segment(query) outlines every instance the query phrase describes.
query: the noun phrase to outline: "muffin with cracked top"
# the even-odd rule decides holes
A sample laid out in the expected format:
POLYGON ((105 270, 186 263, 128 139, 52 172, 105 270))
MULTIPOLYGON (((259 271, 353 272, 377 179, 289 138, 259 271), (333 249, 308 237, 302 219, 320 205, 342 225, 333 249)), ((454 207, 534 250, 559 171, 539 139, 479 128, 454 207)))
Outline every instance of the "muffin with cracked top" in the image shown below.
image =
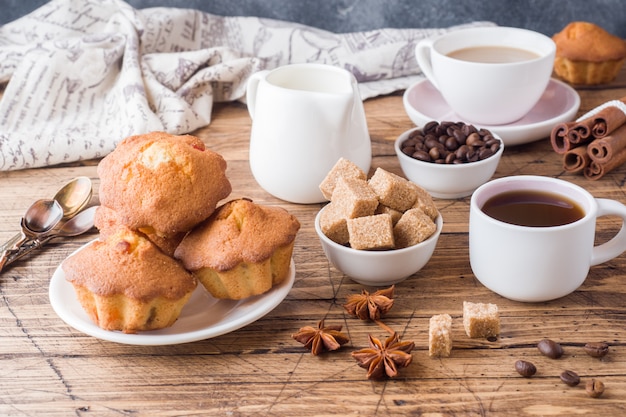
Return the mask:
POLYGON ((193 272, 199 281, 214 297, 222 299, 241 299, 264 293, 285 280, 288 275, 296 234, 301 226, 296 217, 279 207, 258 205, 247 199, 238 199, 226 203, 217 209, 212 216, 187 235, 175 251, 175 257, 181 260, 185 268, 193 272))
POLYGON ((101 204, 115 211, 123 224, 134 230, 140 230, 148 235, 153 234, 163 238, 169 238, 188 231, 211 215, 219 202, 231 193, 231 185, 225 174, 227 163, 221 155, 208 149, 199 138, 189 135, 173 135, 162 132, 152 132, 147 134, 128 137, 119 143, 113 152, 106 156, 99 164, 97 170, 100 180, 99 196, 101 204))

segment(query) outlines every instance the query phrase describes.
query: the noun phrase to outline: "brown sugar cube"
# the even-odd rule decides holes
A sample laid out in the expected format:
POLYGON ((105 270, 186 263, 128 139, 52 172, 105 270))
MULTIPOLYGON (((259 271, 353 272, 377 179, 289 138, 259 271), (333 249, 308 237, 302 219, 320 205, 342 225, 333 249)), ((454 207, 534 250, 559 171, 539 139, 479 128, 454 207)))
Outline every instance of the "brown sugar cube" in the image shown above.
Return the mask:
POLYGON ((369 184, 379 198, 380 203, 392 208, 403 212, 412 207, 417 197, 416 191, 409 181, 395 174, 388 172, 381 168, 377 168, 374 174, 369 180, 369 184))
POLYGON ((410 182, 411 186, 416 190, 417 197, 413 205, 414 208, 419 208, 425 213, 433 220, 435 220, 439 214, 436 206, 431 195, 424 189, 416 184, 410 182))
POLYGON ((335 242, 343 245, 349 243, 349 237, 346 218, 341 215, 337 209, 336 205, 332 203, 327 204, 320 214, 320 227, 322 231, 327 237, 335 242))
POLYGON ((371 250, 392 249, 394 245, 393 228, 390 214, 379 214, 377 215, 366 216, 347 220, 349 236, 350 246, 355 249, 364 250, 371 250))
POLYGON ((464 301, 463 304, 463 326, 468 337, 473 338, 485 338, 497 336, 500 332, 500 319, 497 305, 493 304, 475 303, 464 301))
POLYGON ((355 164, 349 160, 342 157, 335 164, 321 183, 319 187, 323 195, 327 200, 331 200, 334 189, 336 184, 337 178, 341 177, 346 178, 352 178, 366 180, 367 178, 367 174, 355 164))
POLYGON ((427 239, 436 231, 437 227, 433 220, 420 209, 416 208, 412 208, 404 212, 402 216, 395 225, 393 230, 396 248, 403 248, 417 244, 427 239))
POLYGON ((374 214, 386 214, 384 213, 391 215, 392 220, 392 224, 394 224, 395 225, 402 216, 403 212, 394 209, 389 207, 382 204, 379 204, 374 214))
POLYGON ((331 200, 343 217, 348 219, 365 216, 373 215, 378 205, 378 199, 375 193, 369 186, 366 180, 349 178, 338 177, 336 185, 331 200))
POLYGON ((452 345, 452 337, 451 333, 452 319, 449 314, 439 314, 431 317, 429 323, 429 357, 446 357, 450 356, 452 345))

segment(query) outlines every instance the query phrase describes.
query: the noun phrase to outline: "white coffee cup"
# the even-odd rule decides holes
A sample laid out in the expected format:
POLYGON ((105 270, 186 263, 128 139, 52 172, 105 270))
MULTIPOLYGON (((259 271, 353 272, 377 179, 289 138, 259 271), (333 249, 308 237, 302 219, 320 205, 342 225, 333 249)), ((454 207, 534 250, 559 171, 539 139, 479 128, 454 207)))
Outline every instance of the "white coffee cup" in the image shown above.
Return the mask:
POLYGON ((528 302, 542 302, 562 297, 576 290, 585 280, 591 266, 601 264, 618 256, 626 250, 626 206, 615 200, 596 198, 579 186, 563 180, 539 176, 512 176, 498 179, 485 183, 472 194, 470 205, 469 239, 470 264, 475 277, 485 286, 500 295, 512 300, 528 302), (505 192, 522 190, 549 193, 572 202, 582 210, 582 219, 556 226, 522 226, 501 221, 485 213, 484 208, 490 199, 505 192), (621 230, 607 242, 594 247, 597 217, 608 216, 619 216, 622 220, 621 230))
POLYGON ((430 82, 437 88, 453 111, 467 122, 486 125, 500 125, 514 122, 528 113, 540 99, 549 82, 553 67, 556 47, 551 38, 533 31, 517 28, 489 26, 454 31, 420 41, 416 46, 415 53, 418 65, 430 82), (467 54, 461 59, 449 55, 467 54), (492 60, 500 62, 486 62, 492 60))

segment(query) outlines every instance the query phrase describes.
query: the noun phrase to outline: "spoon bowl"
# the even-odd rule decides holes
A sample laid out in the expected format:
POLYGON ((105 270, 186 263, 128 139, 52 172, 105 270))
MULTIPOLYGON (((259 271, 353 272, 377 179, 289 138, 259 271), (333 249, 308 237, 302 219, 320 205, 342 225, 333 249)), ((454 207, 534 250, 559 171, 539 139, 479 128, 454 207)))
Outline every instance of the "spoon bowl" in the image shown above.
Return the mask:
POLYGON ((94 218, 96 210, 98 206, 93 206, 82 211, 49 232, 45 237, 45 242, 56 237, 71 237, 80 235, 88 231, 94 227, 94 218))
POLYGON ((54 199, 63 209, 63 217, 67 219, 73 217, 83 209, 90 201, 93 193, 91 180, 87 177, 81 176, 75 178, 64 186, 55 194, 54 199))
POLYGON ((28 232, 32 232, 34 234, 39 234, 47 232, 56 226, 63 217, 63 209, 59 203, 55 200, 45 199, 41 199, 32 204, 27 210, 22 221, 22 225, 28 232))

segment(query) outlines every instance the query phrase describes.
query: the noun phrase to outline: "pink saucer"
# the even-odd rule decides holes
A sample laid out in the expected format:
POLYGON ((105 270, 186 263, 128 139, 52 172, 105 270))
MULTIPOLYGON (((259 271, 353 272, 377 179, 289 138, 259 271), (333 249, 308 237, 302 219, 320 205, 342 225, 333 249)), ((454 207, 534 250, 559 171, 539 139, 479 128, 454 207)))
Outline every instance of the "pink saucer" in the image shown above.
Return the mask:
MULTIPOLYGON (((577 92, 570 86, 558 80, 551 79, 545 91, 540 100, 527 115, 514 123, 503 125, 482 125, 501 137, 506 146, 518 145, 549 137, 551 130, 556 124, 573 120, 580 106, 580 98, 577 92)), ((427 80, 422 80, 407 89, 404 94, 403 99, 405 109, 411 120, 418 126, 422 126, 431 121, 464 121, 452 111, 436 88, 427 80)))

